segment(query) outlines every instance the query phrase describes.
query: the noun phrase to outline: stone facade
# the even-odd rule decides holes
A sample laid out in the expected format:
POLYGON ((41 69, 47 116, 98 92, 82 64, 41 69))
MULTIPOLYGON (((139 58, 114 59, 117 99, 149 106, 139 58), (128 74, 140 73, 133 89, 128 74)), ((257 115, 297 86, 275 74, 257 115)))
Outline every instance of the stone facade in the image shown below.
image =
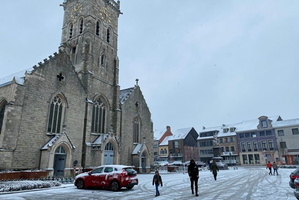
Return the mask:
POLYGON ((299 119, 298 118, 276 122, 275 126, 275 135, 277 139, 278 150, 279 158, 280 163, 285 164, 299 164, 299 148, 298 144, 299 138, 299 119))
POLYGON ((154 158, 153 147, 153 124, 151 120, 151 115, 140 88, 137 83, 134 88, 130 88, 126 91, 120 91, 128 94, 121 100, 121 105, 120 107, 122 111, 121 114, 121 135, 120 137, 121 141, 125 141, 121 145, 120 151, 125 155, 131 156, 134 158, 131 161, 125 157, 121 157, 121 163, 128 165, 139 166, 139 171, 142 172, 142 166, 146 167, 146 172, 150 172, 150 167, 154 158), (139 123, 139 134, 138 141, 134 141, 133 135, 133 124, 135 119, 138 119, 139 123), (123 125, 126 124, 126 126, 123 125))
POLYGON ((119 2, 104 0, 85 1, 81 0, 66 0, 62 5, 64 9, 64 14, 61 45, 58 52, 41 62, 31 70, 25 71, 17 76, 0 80, 0 118, 1 122, 0 143, 0 169, 41 169, 48 170, 49 175, 70 175, 74 167, 92 168, 107 163, 133 165, 141 172, 149 172, 149 168, 153 163, 153 124, 151 120, 151 114, 138 84, 122 99, 119 83, 119 63, 117 55, 118 17, 121 13, 119 2), (101 130, 94 130, 98 123, 96 102, 101 102, 100 106, 104 110, 101 116, 101 130), (137 131, 133 131, 133 120, 137 117, 141 121, 137 131), (138 134, 139 141, 133 141, 133 132, 138 134), (58 99, 58 103, 53 106, 54 99, 58 99), (51 124, 57 128, 53 132, 51 124), (107 155, 111 157, 110 161, 107 155))

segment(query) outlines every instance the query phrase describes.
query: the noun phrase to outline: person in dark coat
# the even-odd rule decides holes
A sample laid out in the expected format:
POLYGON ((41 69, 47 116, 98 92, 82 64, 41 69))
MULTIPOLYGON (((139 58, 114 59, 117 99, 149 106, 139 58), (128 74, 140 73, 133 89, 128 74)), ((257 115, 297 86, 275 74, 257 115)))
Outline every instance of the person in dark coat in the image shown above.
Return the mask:
POLYGON ((276 163, 274 161, 272 166, 274 171, 273 174, 274 176, 276 171, 276 175, 278 175, 278 170, 277 172, 278 168, 278 167, 276 163))
POLYGON ((163 187, 162 179, 160 175, 158 169, 157 171, 156 169, 155 174, 153 178, 152 185, 155 185, 156 191, 156 195, 154 196, 160 196, 160 193, 158 188, 161 183, 161 187, 163 187))
POLYGON ((195 188, 196 196, 198 196, 198 186, 199 172, 198 167, 193 159, 192 160, 191 158, 190 163, 188 167, 188 173, 190 178, 191 184, 191 189, 193 195, 194 193, 194 182, 195 184, 195 188))
POLYGON ((217 165, 214 159, 213 162, 214 163, 212 163, 210 171, 213 173, 215 181, 217 180, 217 173, 219 170, 217 165))

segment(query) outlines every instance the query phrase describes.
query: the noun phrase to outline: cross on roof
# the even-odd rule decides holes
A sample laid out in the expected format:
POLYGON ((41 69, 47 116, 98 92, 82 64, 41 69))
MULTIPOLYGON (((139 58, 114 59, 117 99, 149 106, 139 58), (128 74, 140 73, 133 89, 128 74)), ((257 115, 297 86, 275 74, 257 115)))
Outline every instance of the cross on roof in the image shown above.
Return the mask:
POLYGON ((58 81, 62 81, 64 78, 63 74, 61 72, 58 76, 57 74, 57 78, 60 80, 58 81))

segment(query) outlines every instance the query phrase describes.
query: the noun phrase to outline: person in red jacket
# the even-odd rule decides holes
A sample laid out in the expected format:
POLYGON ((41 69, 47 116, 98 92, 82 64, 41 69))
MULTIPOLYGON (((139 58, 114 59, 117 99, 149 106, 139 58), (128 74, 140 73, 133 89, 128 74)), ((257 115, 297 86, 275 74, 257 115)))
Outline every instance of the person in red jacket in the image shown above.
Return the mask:
POLYGON ((272 175, 272 165, 270 161, 268 161, 266 168, 266 169, 269 168, 269 175, 272 175))

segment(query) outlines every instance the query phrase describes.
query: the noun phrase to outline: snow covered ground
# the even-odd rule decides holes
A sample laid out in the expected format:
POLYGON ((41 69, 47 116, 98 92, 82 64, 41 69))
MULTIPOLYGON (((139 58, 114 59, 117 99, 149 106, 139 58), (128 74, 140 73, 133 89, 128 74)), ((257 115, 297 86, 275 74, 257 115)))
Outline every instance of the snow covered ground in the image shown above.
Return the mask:
POLYGON ((189 176, 185 173, 176 173, 160 172, 162 177, 164 186, 160 188, 161 196, 155 198, 155 189, 152 185, 152 180, 153 174, 138 174, 139 181, 139 185, 130 190, 123 189, 118 192, 113 192, 108 190, 90 189, 79 190, 71 184, 63 184, 60 186, 47 189, 41 189, 33 191, 24 192, 14 192, 10 194, 0 194, 0 200, 24 200, 47 199, 56 199, 60 200, 73 199, 88 200, 103 199, 112 200, 116 199, 125 200, 141 200, 150 199, 161 200, 184 199, 225 200, 223 199, 234 200, 244 199, 251 200, 263 200, 267 199, 292 200, 296 200, 293 193, 295 191, 289 185, 289 174, 295 169, 281 168, 278 171, 280 176, 272 176, 268 175, 268 170, 263 167, 240 167, 236 170, 230 167, 230 170, 222 170, 219 172, 217 181, 214 181, 212 174, 208 171, 204 171, 200 172, 199 187, 199 198, 191 194, 189 176))
POLYGON ((50 181, 32 180, 23 180, 21 181, 0 181, 0 194, 3 193, 11 192, 15 191, 28 190, 42 188, 48 188, 57 186, 61 186, 61 183, 57 181, 50 181))

